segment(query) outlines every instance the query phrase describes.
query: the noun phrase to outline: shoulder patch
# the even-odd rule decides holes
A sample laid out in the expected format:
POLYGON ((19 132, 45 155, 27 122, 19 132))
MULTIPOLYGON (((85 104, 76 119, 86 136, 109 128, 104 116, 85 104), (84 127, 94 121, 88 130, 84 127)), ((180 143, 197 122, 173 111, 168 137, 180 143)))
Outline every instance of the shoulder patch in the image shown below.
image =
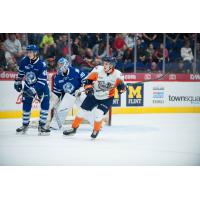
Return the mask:
POLYGON ((75 69, 75 70, 78 74, 80 71, 80 70, 76 68, 75 69))
POLYGON ((47 66, 45 62, 43 60, 42 62, 44 67, 46 67, 47 66))

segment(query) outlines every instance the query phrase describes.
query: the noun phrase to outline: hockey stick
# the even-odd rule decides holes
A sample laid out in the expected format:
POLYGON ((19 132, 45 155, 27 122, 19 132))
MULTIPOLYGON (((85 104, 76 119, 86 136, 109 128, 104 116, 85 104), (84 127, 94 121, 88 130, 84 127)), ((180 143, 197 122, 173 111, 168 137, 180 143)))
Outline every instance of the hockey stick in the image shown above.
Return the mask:
POLYGON ((173 73, 174 69, 171 67, 170 67, 168 72, 163 74, 159 77, 158 78, 146 80, 134 83, 132 84, 139 84, 137 83, 141 84, 139 83, 151 82, 163 79, 164 78, 171 73, 173 73))
POLYGON ((134 83, 135 84, 139 84, 147 82, 151 82, 163 79, 164 78, 171 73, 170 72, 170 71, 166 73, 157 78, 153 79, 146 80, 134 83))
POLYGON ((23 97, 23 93, 24 94, 29 97, 32 98, 37 101, 40 102, 43 100, 44 96, 48 96, 43 94, 41 99, 37 98, 37 96, 32 96, 25 91, 23 90, 21 93, 23 97))

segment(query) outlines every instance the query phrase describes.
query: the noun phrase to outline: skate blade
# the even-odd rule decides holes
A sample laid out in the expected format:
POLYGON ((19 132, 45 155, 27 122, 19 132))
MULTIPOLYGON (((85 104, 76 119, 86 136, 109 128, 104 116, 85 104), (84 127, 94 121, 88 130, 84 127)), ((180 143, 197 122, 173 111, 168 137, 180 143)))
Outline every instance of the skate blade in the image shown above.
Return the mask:
POLYGON ((50 136, 50 133, 38 133, 38 136, 50 136))
POLYGON ((77 133, 64 134, 63 132, 63 136, 70 137, 68 136, 73 136, 77 133))
POLYGON ((16 130, 16 135, 26 135, 27 133, 27 131, 23 132, 17 132, 16 130))

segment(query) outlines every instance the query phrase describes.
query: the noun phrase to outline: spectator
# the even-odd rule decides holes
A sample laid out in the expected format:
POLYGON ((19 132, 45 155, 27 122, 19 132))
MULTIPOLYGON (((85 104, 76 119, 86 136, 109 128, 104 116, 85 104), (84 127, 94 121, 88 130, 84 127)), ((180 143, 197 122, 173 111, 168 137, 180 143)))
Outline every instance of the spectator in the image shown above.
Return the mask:
POLYGON ((105 41, 105 34, 101 33, 91 33, 93 34, 88 34, 88 48, 93 48, 95 44, 100 43, 103 41, 105 41))
POLYGON ((193 57, 192 49, 190 47, 190 42, 187 40, 185 43, 184 47, 181 48, 181 56, 184 63, 184 68, 185 68, 187 72, 191 72, 193 70, 191 69, 194 56, 193 57))
POLYGON ((157 34, 153 33, 143 33, 142 35, 145 42, 148 47, 149 43, 151 43, 155 41, 157 37, 157 34))
POLYGON ((167 35, 166 33, 166 38, 171 42, 175 44, 176 43, 178 39, 180 34, 176 33, 168 33, 167 35))
POLYGON ((152 62, 150 68, 150 72, 152 73, 156 73, 160 72, 156 62, 152 62))
POLYGON ((179 61, 177 68, 175 72, 176 73, 186 73, 185 68, 184 70, 184 65, 183 61, 179 61))
POLYGON ((134 61, 133 53, 132 53, 131 49, 127 48, 129 49, 126 49, 123 55, 122 60, 124 63, 128 63, 126 62, 130 63, 133 63, 134 61))
POLYGON ((69 53, 67 40, 67 36, 68 35, 64 34, 60 36, 60 38, 57 43, 57 56, 58 58, 62 57, 66 57, 69 53))
POLYGON ((134 34, 126 34, 124 38, 125 43, 128 49, 129 48, 131 51, 133 49, 135 45, 134 38, 134 34))
POLYGON ((5 70, 6 70, 7 66, 7 64, 5 54, 3 43, 0 43, 0 71, 5 70))
POLYGON ((150 63, 153 61, 154 51, 155 53, 154 47, 152 43, 149 43, 149 45, 146 50, 147 62, 151 62, 150 63))
POLYGON ((2 44, 1 42, 0 49, 1 54, 0 63, 1 61, 0 68, 2 64, 3 67, 1 69, 9 71, 16 71, 17 69, 16 59, 7 51, 6 50, 3 42, 2 44))
POLYGON ((141 40, 139 39, 137 39, 137 70, 142 72, 146 70, 146 62, 147 64, 146 56, 146 52, 145 48, 143 48, 141 44, 141 40))
POLYGON ((141 41, 139 38, 137 41, 137 60, 142 61, 140 62, 146 63, 146 52, 144 48, 143 49, 141 45, 141 41))
POLYGON ((179 38, 185 42, 191 39, 191 34, 187 33, 181 33, 179 36, 179 38))
POLYGON ((80 41, 79 37, 76 37, 72 45, 72 51, 74 55, 80 55, 81 44, 80 41))
POLYGON ((8 34, 4 33, 0 33, 0 42, 4 42, 6 39, 6 35, 8 34))
POLYGON ((49 58, 47 59, 47 63, 48 69, 47 67, 48 72, 56 72, 57 65, 56 64, 56 60, 53 58, 49 58))
POLYGON ((28 40, 28 44, 37 44, 35 45, 40 46, 41 43, 44 35, 43 33, 28 33, 27 36, 28 40))
POLYGON ((102 58, 106 57, 107 54, 106 49, 106 43, 104 42, 100 42, 102 43, 98 43, 95 45, 94 46, 92 50, 95 57, 99 58, 103 59, 102 58))
POLYGON ((85 49, 87 50, 80 49, 80 55, 73 55, 72 58, 72 65, 77 67, 81 69, 82 70, 90 72, 93 68, 93 67, 97 65, 94 58, 92 50, 89 48, 85 49))
POLYGON ((21 44, 19 40, 17 38, 16 40, 16 35, 15 33, 12 33, 8 34, 8 39, 4 42, 4 46, 6 50, 10 55, 11 57, 15 57, 14 58, 19 65, 19 63, 20 61, 23 56, 24 56, 25 52, 23 51, 22 50, 21 44))
POLYGON ((112 52, 113 57, 114 57, 118 60, 122 60, 124 54, 124 50, 117 49, 113 49, 112 52))
POLYGON ((44 35, 42 39, 42 42, 40 44, 40 48, 44 49, 43 50, 43 54, 45 58, 54 57, 55 57, 56 44, 55 43, 53 37, 51 33, 48 33, 44 35))
POLYGON ((83 47, 84 49, 89 47, 89 37, 87 33, 80 33, 79 37, 80 39, 82 49, 83 47))
POLYGON ((27 44, 28 46, 28 41, 27 34, 21 34, 21 38, 20 39, 22 50, 24 53, 25 55, 27 44))
POLYGON ((183 43, 181 39, 180 38, 180 34, 176 33, 169 33, 167 34, 166 35, 166 48, 168 49, 169 53, 170 62, 175 62, 180 59, 180 49, 183 45, 183 43))
POLYGON ((85 53, 85 60, 87 60, 89 62, 93 60, 94 60, 95 57, 94 56, 93 52, 90 48, 86 48, 85 53))
POLYGON ((116 50, 124 50, 125 42, 124 41, 124 37, 123 39, 122 34, 116 34, 116 36, 114 42, 114 46, 116 50))
POLYGON ((196 46, 196 64, 197 70, 196 68, 197 73, 200 73, 200 43, 198 42, 196 46))
POLYGON ((155 51, 154 56, 156 62, 162 62, 164 57, 165 57, 165 62, 168 62, 169 60, 169 54, 167 48, 164 49, 164 46, 162 42, 159 46, 159 48, 155 51), (164 51, 164 56, 163 53, 163 49, 164 51))

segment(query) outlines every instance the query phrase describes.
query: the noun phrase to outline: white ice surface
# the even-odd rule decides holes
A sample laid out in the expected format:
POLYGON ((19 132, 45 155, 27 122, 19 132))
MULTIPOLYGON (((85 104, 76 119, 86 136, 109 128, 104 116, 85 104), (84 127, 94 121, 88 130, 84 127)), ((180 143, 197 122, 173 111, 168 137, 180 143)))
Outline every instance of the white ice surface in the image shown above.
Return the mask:
POLYGON ((111 127, 105 126, 97 139, 93 140, 90 139, 91 129, 88 125, 82 125, 76 135, 67 137, 62 135, 62 132, 57 131, 51 132, 51 136, 37 136, 37 129, 30 129, 26 136, 16 135, 15 128, 21 125, 21 120, 17 119, 10 119, 0 120, 0 165, 200 165, 200 114, 142 114, 140 115, 113 115, 112 123, 111 127))

